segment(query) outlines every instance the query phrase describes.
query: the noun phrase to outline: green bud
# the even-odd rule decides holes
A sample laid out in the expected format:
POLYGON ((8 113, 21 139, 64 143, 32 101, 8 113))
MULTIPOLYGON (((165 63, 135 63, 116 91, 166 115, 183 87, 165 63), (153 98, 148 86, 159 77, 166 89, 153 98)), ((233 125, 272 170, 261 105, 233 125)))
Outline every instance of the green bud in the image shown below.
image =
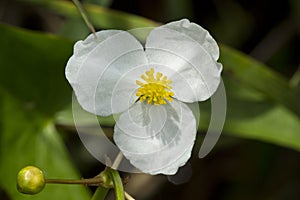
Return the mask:
POLYGON ((45 186, 45 180, 43 172, 38 168, 33 166, 27 166, 19 171, 17 178, 17 188, 19 192, 26 194, 36 194, 42 191, 45 186))

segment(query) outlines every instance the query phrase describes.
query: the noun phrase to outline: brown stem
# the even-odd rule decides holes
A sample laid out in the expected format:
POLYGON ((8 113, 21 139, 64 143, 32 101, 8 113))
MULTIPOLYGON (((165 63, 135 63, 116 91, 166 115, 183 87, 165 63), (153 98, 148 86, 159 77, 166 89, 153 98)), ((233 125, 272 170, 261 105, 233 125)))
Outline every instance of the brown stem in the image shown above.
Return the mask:
POLYGON ((46 179, 45 181, 46 183, 59 184, 76 184, 93 185, 98 185, 102 183, 103 183, 102 179, 98 178, 93 178, 89 179, 73 180, 51 179, 46 179))

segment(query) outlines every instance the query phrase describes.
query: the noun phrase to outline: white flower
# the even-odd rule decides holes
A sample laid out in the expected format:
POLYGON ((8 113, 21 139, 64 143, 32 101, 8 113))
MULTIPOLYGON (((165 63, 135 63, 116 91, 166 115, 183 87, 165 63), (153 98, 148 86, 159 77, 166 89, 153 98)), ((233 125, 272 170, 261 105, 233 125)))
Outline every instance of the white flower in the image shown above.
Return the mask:
POLYGON ((131 164, 143 172, 153 174, 175 174, 180 166, 184 165, 190 157, 197 131, 195 115, 186 103, 203 101, 211 97, 219 85, 222 66, 217 60, 219 56, 219 49, 215 41, 206 30, 198 25, 183 19, 153 29, 148 36, 144 47, 137 39, 126 31, 112 30, 101 31, 96 33, 97 39, 91 35, 83 41, 77 42, 74 47, 74 55, 69 59, 66 69, 66 76, 72 87, 81 106, 86 110, 97 115, 104 116, 121 113, 120 117, 114 128, 114 140, 116 144, 131 164))

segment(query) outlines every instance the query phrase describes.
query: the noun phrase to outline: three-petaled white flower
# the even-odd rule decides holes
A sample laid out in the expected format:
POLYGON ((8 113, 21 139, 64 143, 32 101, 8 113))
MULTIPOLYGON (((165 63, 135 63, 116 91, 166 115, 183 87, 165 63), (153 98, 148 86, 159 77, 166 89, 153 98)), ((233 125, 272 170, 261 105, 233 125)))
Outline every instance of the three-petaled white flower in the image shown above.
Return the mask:
POLYGON ((83 41, 78 41, 74 47, 74 55, 69 59, 66 69, 66 76, 72 87, 81 106, 86 110, 97 115, 104 116, 121 113, 119 118, 114 128, 114 141, 126 158, 137 168, 146 173, 155 174, 175 174, 180 166, 184 165, 190 157, 197 131, 197 125, 195 117, 192 111, 186 103, 191 103, 205 100, 211 97, 219 85, 222 66, 217 60, 219 56, 219 49, 217 44, 208 32, 197 24, 191 23, 186 19, 182 19, 153 29, 149 34, 144 46, 132 35, 126 31, 114 30, 105 30, 96 33, 96 38, 91 35, 83 41))

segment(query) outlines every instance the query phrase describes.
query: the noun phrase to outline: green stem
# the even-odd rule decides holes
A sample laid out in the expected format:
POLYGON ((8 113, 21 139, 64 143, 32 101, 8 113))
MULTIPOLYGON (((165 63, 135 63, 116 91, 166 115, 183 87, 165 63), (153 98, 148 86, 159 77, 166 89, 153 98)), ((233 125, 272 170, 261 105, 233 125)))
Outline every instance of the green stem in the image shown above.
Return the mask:
POLYGON ((111 177, 113 181, 115 194, 116 195, 116 199, 119 200, 125 200, 123 184, 120 176, 118 172, 118 171, 115 170, 110 168, 109 170, 111 177))
POLYGON ((102 187, 98 187, 94 194, 93 195, 92 199, 90 200, 104 200, 108 193, 109 189, 107 188, 102 187))
POLYGON ((103 182, 102 178, 93 178, 89 179, 73 180, 69 180, 53 179, 46 179, 45 181, 46 183, 61 184, 76 184, 93 185, 99 185, 103 183, 103 182))
POLYGON ((96 38, 97 38, 95 33, 95 29, 90 20, 85 10, 82 5, 79 1, 80 0, 73 0, 73 2, 77 8, 83 19, 87 26, 93 34, 95 37, 96 38))

